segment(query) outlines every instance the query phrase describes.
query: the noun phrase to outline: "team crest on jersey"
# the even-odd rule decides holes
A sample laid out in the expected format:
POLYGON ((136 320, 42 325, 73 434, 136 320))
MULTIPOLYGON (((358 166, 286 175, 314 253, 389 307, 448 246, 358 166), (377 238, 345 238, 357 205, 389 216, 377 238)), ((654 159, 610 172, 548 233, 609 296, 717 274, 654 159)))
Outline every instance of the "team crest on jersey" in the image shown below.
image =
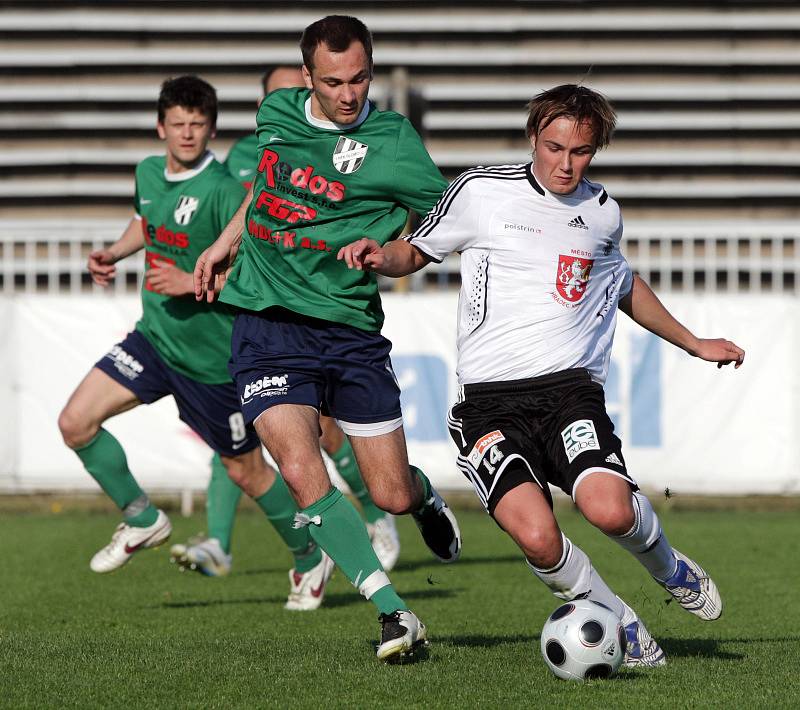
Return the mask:
POLYGON ((174 213, 174 219, 177 224, 183 226, 188 225, 190 222, 199 205, 199 199, 195 197, 181 195, 176 206, 174 213))
POLYGON ((580 301, 585 294, 594 260, 560 254, 557 271, 556 287, 560 295, 572 304, 580 301))
POLYGON ((358 170, 362 165, 368 150, 368 146, 345 136, 340 136, 338 140, 332 157, 333 165, 340 173, 349 174, 358 170))

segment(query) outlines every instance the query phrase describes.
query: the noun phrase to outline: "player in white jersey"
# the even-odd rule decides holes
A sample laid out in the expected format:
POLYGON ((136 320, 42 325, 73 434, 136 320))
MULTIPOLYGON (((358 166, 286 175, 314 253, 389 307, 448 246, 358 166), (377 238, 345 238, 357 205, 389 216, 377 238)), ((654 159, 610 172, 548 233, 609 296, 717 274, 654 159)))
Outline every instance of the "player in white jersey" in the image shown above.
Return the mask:
POLYGON ((552 511, 549 482, 567 492, 588 521, 632 553, 683 608, 705 620, 718 619, 723 606, 715 584, 700 566, 670 546, 651 505, 627 472, 618 437, 606 412, 602 385, 606 378, 618 307, 642 326, 694 356, 722 365, 743 363, 744 350, 724 339, 699 339, 672 317, 640 277, 633 275, 619 248, 623 229, 618 205, 601 187, 584 178, 595 152, 609 143, 616 117, 607 99, 585 87, 565 84, 540 94, 530 102, 526 133, 534 150, 532 164, 470 169, 456 179, 414 234, 381 247, 367 238, 349 245, 338 254, 351 268, 365 268, 391 277, 409 274, 453 252, 460 252, 462 281, 458 322, 458 374, 461 394, 447 421, 460 452, 457 464, 473 485, 487 511, 521 548, 533 573, 560 599, 590 598, 612 608, 621 618, 627 634, 626 665, 653 666, 665 664, 664 653, 633 610, 613 593, 594 568, 585 553, 562 535, 552 511))

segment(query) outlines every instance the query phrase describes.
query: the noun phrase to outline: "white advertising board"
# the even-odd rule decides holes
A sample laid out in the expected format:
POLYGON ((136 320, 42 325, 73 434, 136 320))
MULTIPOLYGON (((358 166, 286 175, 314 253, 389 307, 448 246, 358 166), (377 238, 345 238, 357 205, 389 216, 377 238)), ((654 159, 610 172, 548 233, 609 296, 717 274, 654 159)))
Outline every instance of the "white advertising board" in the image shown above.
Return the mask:
MULTIPOLYGON (((798 301, 784 296, 673 295, 665 299, 672 312, 698 334, 729 337, 748 350, 745 366, 737 371, 698 361, 634 325, 620 314, 606 395, 608 407, 618 429, 629 470, 642 486, 691 493, 739 494, 758 493, 800 493, 798 425, 800 421, 799 377, 793 364, 798 342, 798 301)), ((28 295, 0 300, 0 322, 4 336, 0 344, 0 427, 0 491, 97 489, 73 453, 63 445, 57 426, 58 414, 69 395, 94 362, 133 327, 141 309, 137 297, 28 295)), ((455 293, 388 295, 383 299, 387 318, 384 333, 394 342, 393 363, 403 391, 403 408, 411 458, 442 488, 468 487, 454 463, 455 449, 446 431, 445 414, 455 398, 455 293)), ((210 450, 180 421, 171 398, 118 416, 106 424, 126 448, 131 468, 144 487, 150 490, 204 489, 208 478, 210 450)))

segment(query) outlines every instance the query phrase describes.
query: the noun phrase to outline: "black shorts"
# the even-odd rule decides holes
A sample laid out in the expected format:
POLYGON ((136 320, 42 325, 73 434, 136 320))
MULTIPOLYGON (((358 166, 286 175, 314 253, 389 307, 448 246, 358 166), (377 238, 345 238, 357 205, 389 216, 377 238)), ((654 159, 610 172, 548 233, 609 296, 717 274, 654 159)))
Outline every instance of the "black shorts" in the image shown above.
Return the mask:
POLYGON ((176 371, 165 362, 150 342, 139 332, 134 330, 97 362, 95 366, 132 392, 142 403, 149 404, 171 394, 176 402, 180 418, 215 451, 226 456, 234 457, 261 446, 253 426, 245 424, 233 382, 222 384, 205 384, 192 379, 176 371))
POLYGON ((573 497, 577 485, 584 476, 600 471, 623 477, 635 491, 637 486, 627 473, 619 439, 614 433, 614 427, 606 411, 603 387, 591 380, 587 370, 575 369, 524 380, 464 385, 462 399, 451 410, 448 416, 449 431, 459 450, 457 465, 472 484, 485 508, 491 513, 504 494, 525 482, 536 482, 552 504, 548 484, 554 485, 573 497))

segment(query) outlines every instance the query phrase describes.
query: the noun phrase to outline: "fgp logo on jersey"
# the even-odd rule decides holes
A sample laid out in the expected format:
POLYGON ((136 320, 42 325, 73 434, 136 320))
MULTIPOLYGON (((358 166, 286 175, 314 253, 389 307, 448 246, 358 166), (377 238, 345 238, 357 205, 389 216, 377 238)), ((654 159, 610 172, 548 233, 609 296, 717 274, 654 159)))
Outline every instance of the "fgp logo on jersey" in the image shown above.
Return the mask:
POLYGON ((368 146, 345 136, 340 136, 337 142, 332 158, 334 166, 340 173, 347 174, 353 173, 359 169, 363 163, 368 150, 368 146))
POLYGON ((188 225, 190 222, 199 205, 199 199, 195 197, 181 195, 174 212, 174 219, 177 224, 183 226, 188 225))
POLYGON ((585 293, 589 279, 590 272, 595 260, 560 254, 557 270, 556 286, 559 294, 570 303, 575 303, 581 300, 585 293))
POLYGON ((566 454, 570 464, 580 454, 588 450, 599 450, 600 447, 594 425, 591 420, 584 419, 577 420, 564 429, 561 434, 566 454))

